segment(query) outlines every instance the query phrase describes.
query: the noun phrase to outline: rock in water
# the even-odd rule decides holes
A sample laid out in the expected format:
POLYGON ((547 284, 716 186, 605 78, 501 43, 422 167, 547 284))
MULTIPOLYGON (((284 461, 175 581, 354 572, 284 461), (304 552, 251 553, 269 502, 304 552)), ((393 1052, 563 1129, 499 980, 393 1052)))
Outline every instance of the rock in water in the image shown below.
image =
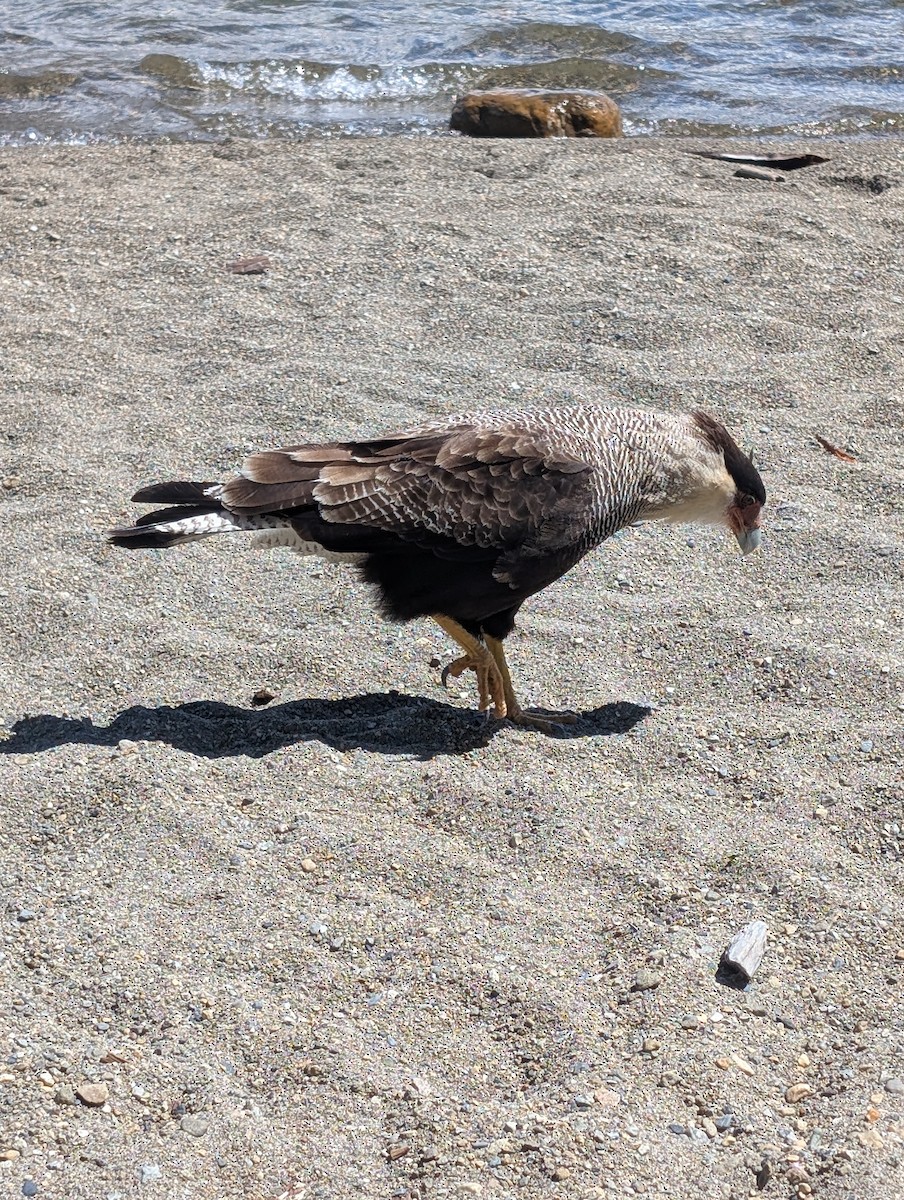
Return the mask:
POLYGON ((469 93, 457 100, 450 119, 450 128, 473 137, 511 138, 565 137, 619 137, 622 132, 621 113, 615 102, 603 93, 590 91, 547 91, 527 89, 500 89, 492 91, 469 93))

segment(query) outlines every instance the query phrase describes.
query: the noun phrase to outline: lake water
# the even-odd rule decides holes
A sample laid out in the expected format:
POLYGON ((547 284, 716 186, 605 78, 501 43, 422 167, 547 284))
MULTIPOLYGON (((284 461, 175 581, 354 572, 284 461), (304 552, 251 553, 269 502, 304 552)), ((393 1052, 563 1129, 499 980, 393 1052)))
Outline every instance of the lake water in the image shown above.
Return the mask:
POLYGON ((89 142, 138 138, 218 139, 227 135, 286 137, 350 133, 443 132, 456 93, 493 85, 601 88, 620 102, 629 134, 798 136, 891 134, 904 132, 904 0, 672 0, 660 3, 455 3, 355 2, 348 0, 186 0, 172 4, 127 0, 99 3, 58 0, 0 0, 0 143, 89 142))

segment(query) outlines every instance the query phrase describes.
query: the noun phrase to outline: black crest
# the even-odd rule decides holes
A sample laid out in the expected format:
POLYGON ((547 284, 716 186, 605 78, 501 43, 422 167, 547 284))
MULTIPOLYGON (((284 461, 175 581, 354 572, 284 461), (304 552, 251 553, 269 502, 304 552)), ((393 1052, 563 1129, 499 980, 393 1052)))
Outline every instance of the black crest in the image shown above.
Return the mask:
POLYGON ((752 496, 761 504, 766 503, 766 492, 761 478, 750 457, 742 451, 723 425, 712 416, 702 411, 696 411, 694 415, 694 421, 701 436, 712 448, 723 452, 727 471, 734 481, 739 493, 752 496))

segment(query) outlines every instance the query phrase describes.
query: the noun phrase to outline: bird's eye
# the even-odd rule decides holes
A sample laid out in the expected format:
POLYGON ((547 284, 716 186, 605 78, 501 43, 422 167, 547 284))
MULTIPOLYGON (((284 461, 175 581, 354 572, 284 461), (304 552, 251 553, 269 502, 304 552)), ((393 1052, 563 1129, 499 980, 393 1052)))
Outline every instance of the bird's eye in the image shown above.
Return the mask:
POLYGON ((754 497, 748 494, 742 494, 737 497, 736 504, 737 507, 743 509, 752 506, 755 502, 754 497))

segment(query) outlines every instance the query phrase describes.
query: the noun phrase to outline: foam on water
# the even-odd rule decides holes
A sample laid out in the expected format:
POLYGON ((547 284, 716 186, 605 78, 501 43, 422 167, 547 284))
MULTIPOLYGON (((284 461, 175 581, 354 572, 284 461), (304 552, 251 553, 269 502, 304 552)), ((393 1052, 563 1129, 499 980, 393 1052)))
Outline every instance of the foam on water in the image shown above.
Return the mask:
POLYGON ((506 86, 600 88, 620 102, 628 132, 666 134, 852 135, 900 132, 904 126, 904 60, 900 0, 768 0, 756 5, 733 0, 632 0, 616 6, 596 0, 538 4, 537 0, 495 0, 450 6, 431 0, 356 1, 188 0, 169 10, 150 0, 32 0, 0 14, 0 143, 91 142, 129 138, 212 139, 230 134, 259 137, 323 133, 444 131, 455 96, 468 88, 506 86))

